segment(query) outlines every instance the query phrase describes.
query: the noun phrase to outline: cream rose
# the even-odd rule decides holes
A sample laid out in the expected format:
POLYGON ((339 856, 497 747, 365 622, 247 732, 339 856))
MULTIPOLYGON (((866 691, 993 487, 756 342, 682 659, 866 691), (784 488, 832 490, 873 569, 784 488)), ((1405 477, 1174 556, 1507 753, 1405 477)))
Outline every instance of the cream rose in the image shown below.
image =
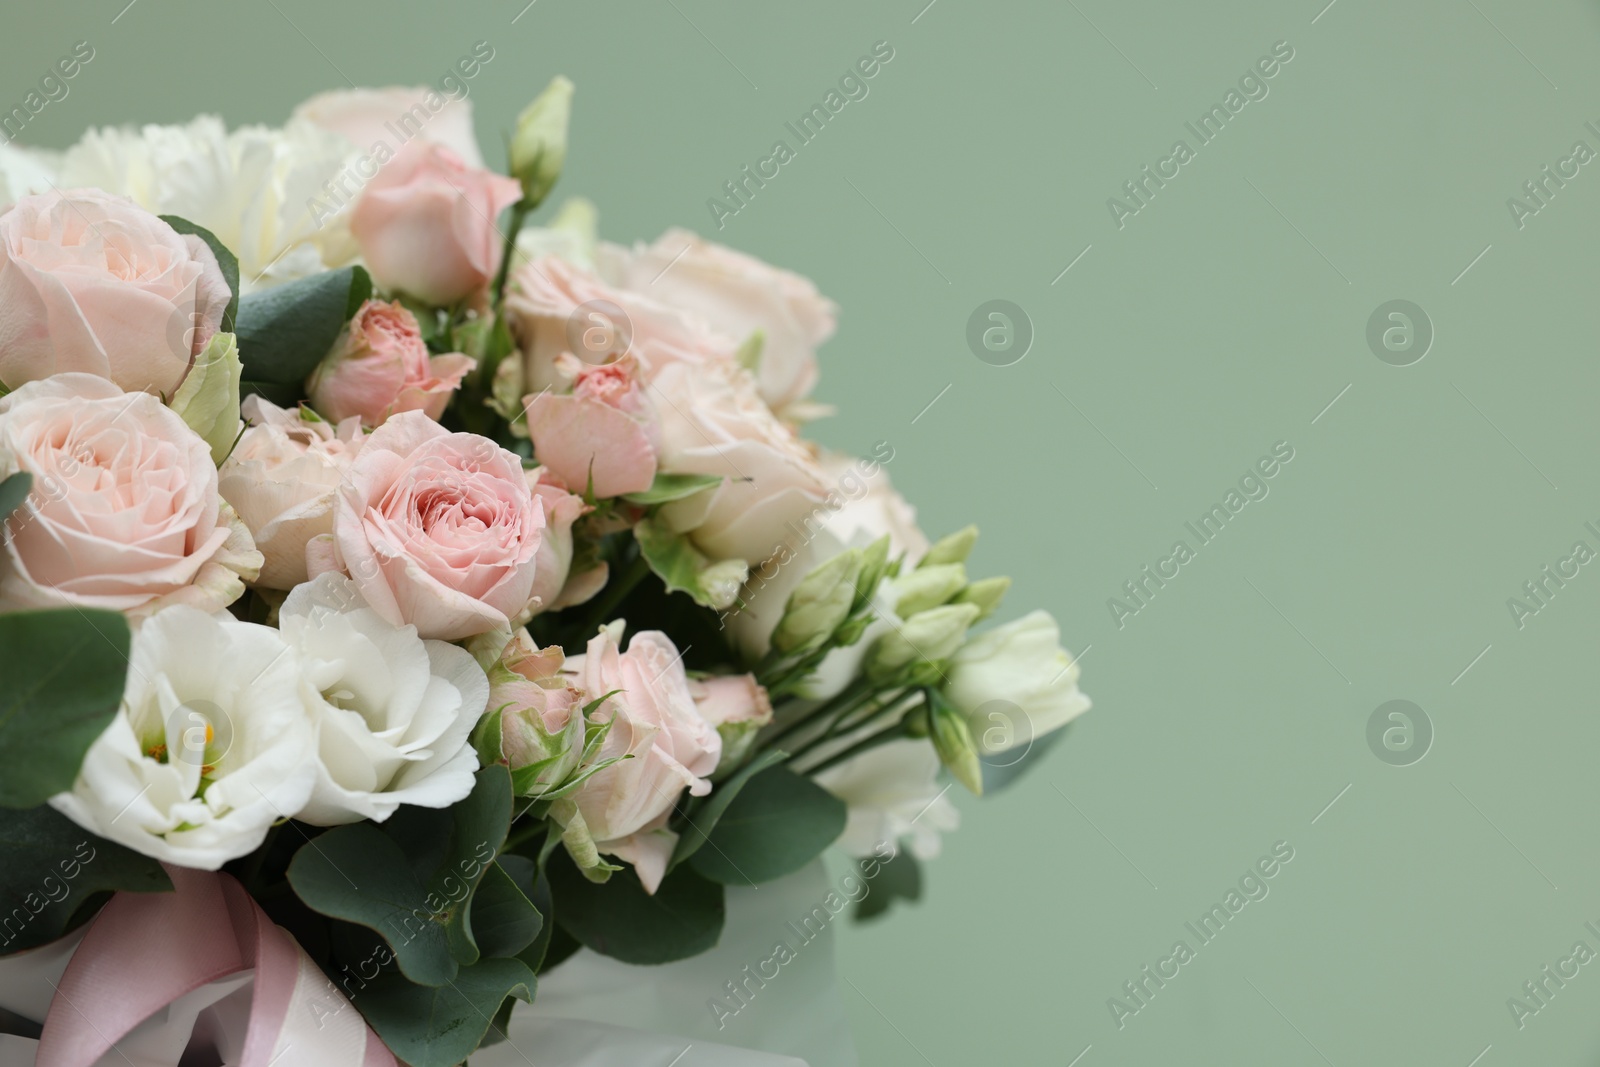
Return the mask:
POLYGON ((614 245, 601 246, 601 274, 633 292, 648 292, 651 297, 704 320, 715 331, 742 341, 758 330, 765 336, 756 375, 762 397, 777 411, 808 397, 819 375, 814 350, 834 333, 838 309, 808 279, 679 229, 670 229, 650 245, 639 244, 630 250, 614 245))
POLYGON ((250 531, 265 560, 256 584, 285 591, 307 580, 306 546, 314 537, 331 534, 337 486, 364 441, 359 419, 352 417, 334 425, 302 410, 287 411, 255 395, 246 398, 241 411, 250 424, 219 471, 219 490, 250 531))
POLYGON ((0 478, 24 470, 35 480, 28 500, 9 518, 7 543, 0 557, 0 610, 71 605, 112 609, 140 616, 180 602, 213 612, 236 600, 264 563, 246 527, 222 499, 209 446, 157 398, 142 392, 125 393, 105 378, 79 372, 28 383, 0 400, 0 478))
POLYGON ((655 376, 650 392, 663 424, 660 469, 665 472, 720 475, 724 480, 717 488, 665 506, 663 512, 672 528, 687 533, 699 548, 713 559, 742 559, 753 566, 774 556, 785 542, 804 529, 803 520, 824 503, 827 476, 803 444, 763 403, 749 374, 735 364, 719 362, 696 366, 680 363, 666 366, 655 376))
POLYGON ((196 356, 217 331, 231 294, 212 250, 196 236, 178 234, 170 225, 124 198, 91 189, 24 197, 0 218, 0 382, 9 388, 64 372, 86 372, 110 379, 128 391, 146 390, 170 398, 187 375, 196 356))
POLYGON ((518 456, 473 433, 451 433, 415 410, 392 417, 368 437, 340 485, 330 555, 308 547, 313 572, 332 567, 348 572, 373 610, 395 625, 412 624, 423 637, 452 640, 511 626, 526 616, 533 598, 545 517, 518 456))

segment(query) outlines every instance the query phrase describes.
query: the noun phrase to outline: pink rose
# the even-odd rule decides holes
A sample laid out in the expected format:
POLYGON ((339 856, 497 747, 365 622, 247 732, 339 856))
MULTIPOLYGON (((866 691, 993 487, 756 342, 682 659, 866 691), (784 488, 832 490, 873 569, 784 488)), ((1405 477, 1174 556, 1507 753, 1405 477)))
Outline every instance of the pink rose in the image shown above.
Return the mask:
POLYGON ((564 483, 545 468, 541 467, 526 473, 531 489, 544 514, 544 527, 538 554, 531 609, 533 615, 583 603, 603 587, 606 572, 604 562, 578 576, 570 575, 574 554, 573 524, 591 509, 582 498, 569 492, 564 483), (596 568, 600 571, 598 584, 588 578, 596 568))
POLYGON ((571 486, 587 487, 592 479, 594 499, 605 499, 650 488, 656 473, 660 431, 657 419, 637 379, 637 362, 630 357, 600 366, 588 366, 565 354, 561 360, 571 362, 575 385, 569 394, 542 393, 525 399, 528 429, 538 460, 571 486))
POLYGON ((0 610, 68 606, 106 608, 141 617, 173 603, 187 604, 212 613, 242 595, 245 581, 254 580, 264 562, 248 531, 221 497, 209 446, 156 397, 140 392, 124 394, 114 383, 95 375, 73 372, 29 383, 0 399, 0 480, 22 470, 33 475, 33 488, 26 502, 6 522, 7 541, 0 557, 0 610))
POLYGON ((336 492, 345 471, 365 440, 358 419, 351 417, 335 425, 300 410, 288 412, 255 395, 245 398, 241 412, 250 423, 219 472, 219 490, 249 529, 265 561, 256 585, 285 591, 307 581, 306 546, 315 536, 332 534, 336 492))
POLYGON ((503 239, 495 222, 501 212, 522 197, 517 181, 467 164, 449 148, 413 139, 382 167, 363 192, 351 217, 351 231, 374 278, 385 288, 401 291, 436 305, 449 305, 485 287, 500 267, 503 239))
POLYGON ((431 356, 414 315, 401 304, 369 300, 362 305, 308 381, 307 390, 314 409, 336 422, 357 415, 365 425, 373 428, 395 413, 420 409, 435 421, 442 415, 455 390, 476 361, 458 352, 431 356))
POLYGON ((701 238, 686 229, 670 229, 651 245, 637 244, 631 251, 611 244, 601 248, 601 273, 631 291, 642 293, 705 320, 712 329, 742 342, 758 329, 764 333, 764 342, 756 376, 762 396, 776 411, 807 397, 818 379, 814 350, 834 333, 838 308, 806 278, 701 238))
POLYGON ((690 688, 700 716, 717 731, 721 738, 723 747, 718 769, 726 771, 740 763, 749 752, 760 729, 772 722, 773 711, 767 690, 758 683, 754 675, 748 674, 720 676, 690 681, 690 688))
POLYGON ((704 324, 651 297, 611 286, 595 275, 552 254, 532 261, 514 271, 506 295, 506 310, 511 330, 524 356, 525 383, 530 392, 568 390, 577 366, 610 363, 629 353, 637 359, 647 381, 663 367, 676 362, 699 363, 733 360, 738 341, 707 330, 704 324), (576 356, 580 363, 559 360, 563 352, 576 356))
POLYGON ((198 236, 178 234, 171 226, 128 200, 91 189, 24 197, 0 218, 0 382, 9 388, 64 372, 85 372, 112 380, 127 391, 148 391, 170 398, 187 375, 195 357, 217 331, 231 294, 214 254, 198 236))
POLYGON ((449 432, 419 411, 395 414, 368 437, 340 485, 330 554, 325 556, 314 542, 307 550, 312 576, 329 566, 348 572, 371 607, 394 625, 414 624, 422 637, 453 640, 512 625, 527 614, 533 595, 546 512, 535 501, 519 457, 478 435, 449 432))
POLYGON ((683 789, 696 796, 708 794, 721 751, 721 738, 697 711, 679 651, 664 633, 647 631, 634 634, 625 653, 619 646, 623 623, 616 621, 590 640, 584 655, 567 661, 580 689, 595 696, 618 691, 591 714, 591 721, 612 722, 598 758, 603 759, 632 755, 590 777, 572 797, 597 848, 632 863, 646 891, 653 893, 663 877, 678 836, 665 825, 683 789))
POLYGON ((558 645, 539 650, 524 629, 518 629, 486 670, 491 685, 487 711, 501 713, 501 751, 507 763, 514 771, 536 763, 546 763, 537 781, 545 788, 556 788, 577 769, 582 755, 583 733, 574 726, 573 736, 566 733, 573 714, 581 717, 586 698, 581 690, 573 687, 571 676, 562 672, 565 656, 558 645))
POLYGON ((410 138, 417 137, 452 150, 468 167, 482 168, 484 164, 474 132, 472 105, 469 99, 448 97, 430 86, 332 90, 317 94, 296 107, 292 117, 304 119, 325 130, 342 135, 363 153, 387 155, 410 138), (373 153, 375 144, 384 143, 386 153, 373 153))
POLYGON ((652 384, 662 422, 661 471, 719 475, 725 480, 716 488, 664 506, 661 513, 673 528, 688 535, 711 559, 742 559, 753 566, 773 556, 825 499, 825 474, 802 442, 761 400, 749 373, 736 365, 716 362, 699 367, 678 363, 662 369, 652 384))

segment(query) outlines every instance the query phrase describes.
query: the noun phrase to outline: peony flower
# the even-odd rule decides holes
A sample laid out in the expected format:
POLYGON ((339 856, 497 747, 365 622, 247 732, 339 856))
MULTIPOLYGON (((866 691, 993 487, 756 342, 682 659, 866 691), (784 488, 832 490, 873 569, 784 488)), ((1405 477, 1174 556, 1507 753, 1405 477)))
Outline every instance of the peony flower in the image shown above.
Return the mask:
POLYGON ((754 675, 749 673, 690 680, 690 689, 701 717, 717 731, 722 741, 722 751, 717 770, 726 771, 740 763, 749 752, 760 729, 771 723, 774 713, 766 689, 758 683, 754 675))
POLYGON ((761 357, 755 371, 760 394, 778 412, 810 395, 818 376, 814 350, 834 333, 838 309, 809 280, 680 229, 670 229, 650 245, 638 244, 631 250, 614 245, 602 245, 601 273, 624 288, 644 294, 704 320, 712 330, 742 341, 758 330, 763 334, 761 357))
POLYGON ((365 819, 383 822, 403 803, 432 808, 445 808, 470 794, 479 762, 468 736, 485 708, 490 688, 483 671, 466 651, 443 641, 419 639, 414 626, 395 626, 367 606, 348 577, 326 574, 291 591, 278 616, 282 637, 298 652, 303 695, 318 725, 317 781, 310 800, 298 817, 315 825, 335 825, 365 819))
POLYGON ((849 855, 857 857, 872 855, 879 844, 910 837, 910 850, 917 859, 936 859, 941 849, 940 832, 951 832, 959 827, 960 813, 937 781, 941 763, 933 747, 924 739, 902 739, 882 744, 816 776, 816 782, 848 804, 848 817, 845 831, 836 844, 849 855))
POLYGON ((565 354, 573 364, 573 391, 562 396, 548 391, 526 398, 527 426, 538 460, 571 486, 592 486, 596 500, 647 490, 655 479, 660 433, 659 425, 639 383, 637 361, 627 358, 599 366, 588 366, 565 354))
POLYGON ((448 432, 421 412, 411 411, 390 418, 368 437, 340 485, 330 555, 314 544, 307 550, 312 572, 340 568, 352 576, 366 601, 379 615, 396 625, 412 624, 423 637, 451 640, 510 626, 528 611, 534 590, 546 511, 537 505, 519 457, 478 435, 448 432))
POLYGON ((521 186, 514 180, 468 165, 449 148, 413 139, 376 172, 357 202, 351 218, 351 230, 375 279, 386 288, 401 291, 436 305, 449 305, 485 287, 499 268, 504 241, 495 222, 501 212, 521 198, 521 186))
POLYGON ((662 369, 651 384, 662 422, 661 469, 668 473, 718 474, 725 480, 716 488, 664 506, 662 513, 675 530, 688 533, 698 548, 714 559, 740 559, 755 565, 775 555, 824 501, 826 476, 804 445, 763 403, 748 372, 728 362, 697 366, 676 363, 662 369))
POLYGON ((554 255, 543 255, 514 270, 507 289, 505 306, 511 330, 524 356, 525 383, 530 391, 568 392, 579 365, 599 366, 630 354, 637 359, 645 381, 672 363, 734 362, 736 340, 708 332, 703 324, 650 297, 613 287, 589 271, 554 255), (561 361, 563 354, 573 354, 580 363, 561 361))
POLYGON ((604 562, 581 575, 571 575, 574 552, 573 526, 576 520, 591 509, 580 497, 569 492, 565 484, 545 468, 541 467, 527 472, 531 491, 544 513, 544 526, 538 553, 530 609, 534 615, 582 603, 603 588, 606 571, 604 562), (595 571, 599 571, 597 583, 595 571))
POLYGON ((945 693, 953 704, 966 716, 975 743, 983 755, 995 755, 1060 728, 1090 708, 1091 702, 1078 688, 1079 669, 1075 660, 1060 647, 1058 623, 1045 611, 1037 611, 972 638, 954 654, 945 693))
POLYGON ((246 294, 345 264, 356 252, 348 230, 350 191, 360 179, 356 156, 347 140, 304 121, 292 121, 282 129, 248 125, 230 133, 220 118, 202 115, 186 125, 159 125, 91 130, 60 158, 59 187, 92 187, 128 197, 154 214, 175 214, 208 229, 239 259, 240 287, 246 294))
POLYGON ((109 379, 128 391, 145 390, 171 398, 187 375, 196 356, 217 331, 231 294, 214 254, 200 237, 178 234, 171 226, 128 200, 92 189, 25 197, 0 218, 0 383, 11 388, 61 372, 86 372, 109 379))
POLYGON ((358 419, 351 417, 335 425, 301 409, 289 412, 254 394, 243 401, 242 412, 250 424, 219 471, 218 489, 248 528, 265 561, 256 584, 269 589, 288 590, 308 580, 306 546, 318 535, 331 535, 336 491, 345 471, 365 440, 358 419))
POLYGON ((468 166, 482 169, 485 165, 475 136, 472 103, 466 98, 449 98, 430 86, 331 90, 316 94, 296 107, 292 117, 344 137, 359 151, 373 155, 391 155, 402 144, 414 137, 448 148, 468 166), (380 153, 373 150, 381 144, 386 151, 380 153))
POLYGON ((420 410, 436 421, 475 361, 460 353, 430 355, 415 316, 400 303, 367 300, 345 326, 331 350, 311 375, 306 387, 313 407, 322 415, 337 422, 356 415, 368 427, 375 427, 396 412, 420 410))
POLYGON ((89 374, 64 374, 25 385, 0 400, 0 478, 25 470, 35 479, 30 497, 7 521, 9 536, 0 559, 0 610, 60 606, 99 607, 143 616, 171 604, 187 603, 210 613, 230 604, 259 573, 263 560, 248 531, 218 494, 218 478, 209 447, 170 409, 148 393, 124 393, 111 382, 89 374))
POLYGON ((73 790, 53 797, 50 804, 89 831, 166 862, 212 871, 260 846, 270 825, 297 814, 310 796, 316 776, 315 731, 303 700, 296 657, 277 630, 178 605, 146 621, 134 634, 124 699, 114 720, 89 748, 73 790))
POLYGON ((720 761, 721 737, 698 712, 678 650, 666 635, 652 630, 634 634, 625 653, 620 646, 622 622, 609 624, 589 642, 585 654, 568 660, 567 669, 581 690, 596 697, 614 692, 591 716, 593 722, 612 723, 598 756, 601 760, 631 755, 591 776, 572 798, 597 849, 633 864, 646 891, 653 893, 662 879, 678 836, 665 825, 682 791, 698 796, 710 792, 709 776, 720 761))

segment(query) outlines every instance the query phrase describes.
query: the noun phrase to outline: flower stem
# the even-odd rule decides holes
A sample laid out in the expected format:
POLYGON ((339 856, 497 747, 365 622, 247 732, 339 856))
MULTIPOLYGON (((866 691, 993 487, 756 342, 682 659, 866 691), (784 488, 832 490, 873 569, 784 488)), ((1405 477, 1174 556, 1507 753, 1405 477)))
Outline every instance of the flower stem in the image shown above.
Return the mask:
POLYGON ((816 722, 821 717, 849 710, 871 695, 870 684, 865 678, 858 678, 839 693, 798 719, 786 725, 761 742, 764 748, 774 747, 779 741, 791 735, 802 726, 816 722))
POLYGON ((586 631, 593 631, 595 627, 603 624, 614 610, 650 571, 649 563, 641 552, 633 559, 616 579, 608 584, 603 594, 589 612, 585 627, 586 631))
POLYGON ((516 239, 527 218, 536 205, 525 198, 518 201, 512 206, 510 224, 505 234, 501 263, 492 290, 492 306, 498 315, 502 304, 503 296, 515 250, 516 239))
POLYGON ((908 735, 903 717, 879 732, 870 735, 808 769, 805 773, 814 776, 837 765, 855 757, 873 748, 908 735))

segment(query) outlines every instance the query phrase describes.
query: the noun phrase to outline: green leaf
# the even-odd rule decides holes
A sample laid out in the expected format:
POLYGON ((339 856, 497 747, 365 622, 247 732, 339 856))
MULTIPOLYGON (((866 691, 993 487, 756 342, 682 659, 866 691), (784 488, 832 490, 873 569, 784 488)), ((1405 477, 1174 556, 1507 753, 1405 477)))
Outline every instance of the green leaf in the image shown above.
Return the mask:
POLYGON ((354 1000, 365 1017, 392 1052, 411 1067, 456 1067, 478 1048, 505 999, 510 995, 531 1002, 536 984, 534 972, 518 959, 495 957, 461 969, 455 981, 433 988, 415 985, 392 973, 380 976, 354 1000))
POLYGON ((658 472, 649 488, 642 491, 623 495, 623 499, 636 505, 649 506, 678 500, 719 485, 723 480, 722 476, 701 474, 671 474, 658 472))
POLYGON ((661 964, 698 955, 716 945, 725 920, 724 887, 698 876, 692 869, 680 869, 665 878, 654 896, 646 893, 632 868, 622 869, 601 885, 587 881, 563 851, 552 856, 548 869, 554 898, 555 921, 578 942, 598 952, 632 964, 661 964))
POLYGON ((180 234, 192 234, 204 241, 216 257, 231 295, 223 315, 220 332, 232 333, 237 320, 240 297, 239 270, 237 257, 209 230, 177 215, 162 215, 158 216, 180 234))
POLYGON ((470 934, 482 956, 486 958, 517 956, 536 940, 543 926, 543 917, 509 873, 498 862, 489 865, 471 899, 468 920, 470 934))
MULTIPOLYGON (((867 894, 859 899, 854 914, 855 921, 866 921, 888 912, 896 900, 914 902, 920 899, 922 890, 921 870, 917 860, 903 848, 893 859, 881 865, 876 876, 865 883, 869 886, 867 894)), ((877 861, 862 860, 861 865, 864 869, 868 863, 877 861)))
POLYGON ((714 563, 691 544, 686 536, 673 532, 658 516, 651 515, 634 526, 635 538, 641 553, 652 571, 662 580, 669 592, 685 592, 701 606, 721 610, 731 605, 743 583, 743 571, 733 580, 728 580, 728 574, 707 574, 714 568, 726 570, 725 563, 714 563))
POLYGON ((787 759, 789 754, 775 748, 762 753, 726 780, 717 784, 705 803, 685 814, 685 825, 680 834, 668 867, 669 871, 698 851, 732 802, 755 775, 787 759))
POLYGON ((6 858, 0 869, 0 956, 50 942, 65 933, 86 900, 96 893, 122 890, 138 892, 170 891, 172 884, 158 862, 89 833, 47 805, 7 814, 0 822, 0 853, 6 858))
POLYGON ((0 807, 31 808, 72 787, 88 747, 112 721, 123 696, 131 634, 125 618, 118 612, 67 608, 0 614, 0 757, 0 807))
POLYGON ((32 474, 22 471, 14 474, 0 482, 0 521, 4 520, 23 503, 31 490, 32 482, 32 474))
POLYGON ((708 879, 727 884, 757 884, 779 878, 802 868, 836 840, 846 827, 847 805, 820 786, 784 766, 774 766, 755 776, 733 801, 707 839, 707 847, 696 852, 688 866, 708 879))
POLYGON ((458 970, 443 920, 400 847, 373 823, 360 823, 335 828, 307 842, 296 853, 287 870, 288 881, 303 903, 318 913, 370 928, 385 938, 393 950, 398 965, 407 978, 426 985, 439 986, 456 979, 458 970))
POLYGON ((243 365, 242 394, 257 393, 282 406, 291 406, 304 396, 303 382, 328 353, 356 308, 371 291, 370 277, 362 267, 347 267, 292 282, 245 297, 240 304, 236 331, 243 365))

